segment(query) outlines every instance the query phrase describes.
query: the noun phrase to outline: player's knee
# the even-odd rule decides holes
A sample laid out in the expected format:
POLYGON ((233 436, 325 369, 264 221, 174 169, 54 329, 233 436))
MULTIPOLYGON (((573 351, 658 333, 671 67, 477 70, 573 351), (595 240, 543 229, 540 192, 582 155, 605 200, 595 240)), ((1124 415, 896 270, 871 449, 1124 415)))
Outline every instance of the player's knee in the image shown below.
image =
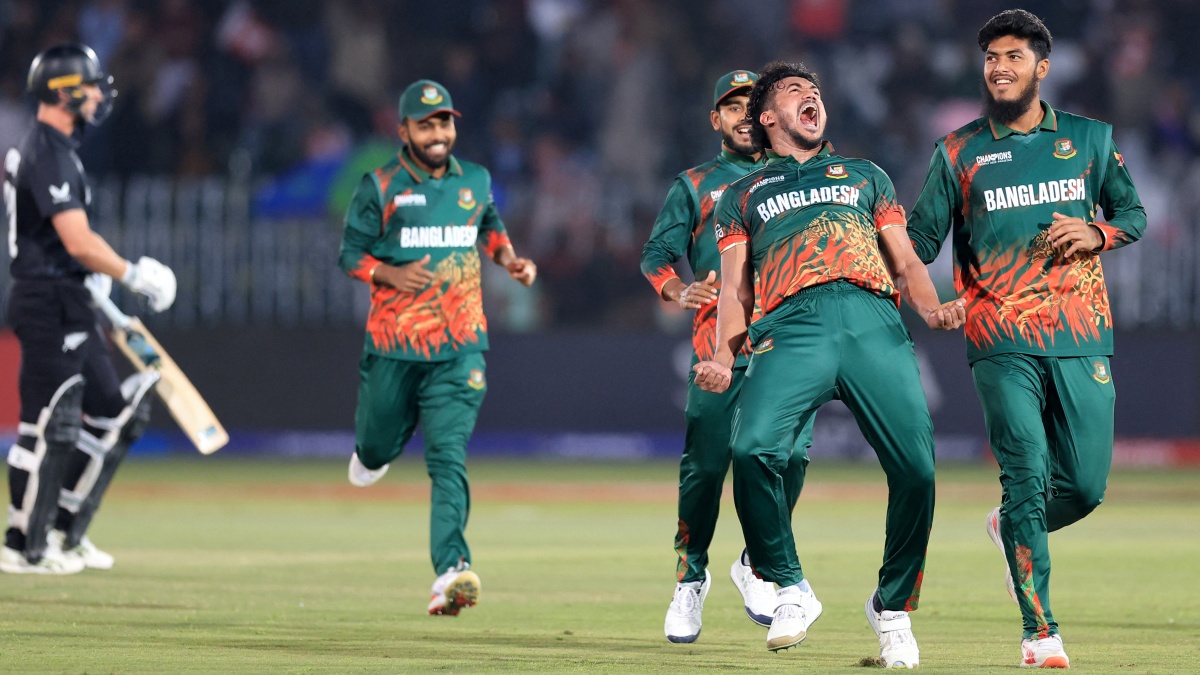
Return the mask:
POLYGON ((84 389, 84 379, 80 376, 74 376, 63 383, 55 393, 48 407, 48 415, 42 432, 47 444, 73 448, 77 442, 82 425, 82 404, 84 389))

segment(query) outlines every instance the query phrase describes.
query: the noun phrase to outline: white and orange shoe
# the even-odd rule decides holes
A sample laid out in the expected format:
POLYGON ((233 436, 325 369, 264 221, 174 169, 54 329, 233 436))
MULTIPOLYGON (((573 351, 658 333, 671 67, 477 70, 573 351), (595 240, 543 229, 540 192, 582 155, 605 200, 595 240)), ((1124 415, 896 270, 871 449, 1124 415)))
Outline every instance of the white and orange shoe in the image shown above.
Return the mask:
POLYGON ((989 536, 1000 551, 1004 560, 1005 566, 1005 581, 1007 592, 1014 603, 1018 603, 1018 598, 1014 582, 1008 562, 1000 532, 1000 523, 999 519, 1000 507, 996 507, 988 515, 986 522, 986 528, 989 536))
POLYGON ((1061 637, 1056 634, 1045 638, 1032 638, 1022 640, 1022 660, 1021 667, 1034 668, 1048 668, 1069 669, 1069 659, 1064 650, 1061 637))
POLYGON ((469 563, 461 562, 458 565, 451 567, 436 579, 432 586, 431 597, 427 610, 430 615, 449 616, 457 616, 464 607, 475 606, 479 598, 481 583, 479 576, 469 569, 469 563))

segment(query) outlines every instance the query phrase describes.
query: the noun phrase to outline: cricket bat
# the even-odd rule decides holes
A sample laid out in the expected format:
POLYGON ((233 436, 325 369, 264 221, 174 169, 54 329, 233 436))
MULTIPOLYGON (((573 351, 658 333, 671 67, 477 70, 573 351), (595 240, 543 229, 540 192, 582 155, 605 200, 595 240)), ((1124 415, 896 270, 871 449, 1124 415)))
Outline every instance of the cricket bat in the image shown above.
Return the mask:
POLYGON ((113 324, 112 340, 138 370, 143 372, 152 369, 159 371, 161 377, 155 389, 172 416, 201 454, 209 455, 228 444, 229 436, 206 402, 187 377, 137 317, 131 317, 122 313, 108 296, 99 294, 88 286, 97 305, 113 324))

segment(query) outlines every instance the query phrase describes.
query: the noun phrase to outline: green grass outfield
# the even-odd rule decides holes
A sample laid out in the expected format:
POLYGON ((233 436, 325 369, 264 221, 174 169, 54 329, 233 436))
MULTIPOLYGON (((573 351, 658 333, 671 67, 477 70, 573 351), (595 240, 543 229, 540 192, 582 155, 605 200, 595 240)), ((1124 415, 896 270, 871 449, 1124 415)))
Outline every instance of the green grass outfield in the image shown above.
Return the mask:
MULTIPOLYGON (((826 609, 801 647, 773 655, 764 648, 765 631, 746 619, 727 567, 741 547, 732 500, 727 496, 713 551, 713 587, 705 606, 703 634, 695 645, 670 645, 662 635, 663 616, 673 590, 675 465, 496 462, 471 465, 476 501, 468 533, 483 587, 480 605, 455 618, 427 616, 424 610, 433 576, 427 553, 428 484, 419 458, 402 458, 380 484, 364 490, 345 485, 345 462, 255 461, 220 457, 129 461, 91 532, 95 541, 118 557, 115 570, 58 578, 0 575, 0 673, 213 673, 730 672, 857 673, 879 646, 861 611, 880 562, 885 502, 882 472, 875 466, 814 464, 794 524, 806 572, 826 609)), ((1111 479, 1108 500, 1091 518, 1051 537, 1055 564, 1054 607, 1075 669, 1092 673, 1195 673, 1200 666, 1200 472, 1117 470, 1111 479)), ((1019 656, 1020 616, 1003 589, 1001 558, 984 532, 984 517, 999 496, 993 468, 941 467, 937 513, 921 601, 913 620, 925 672, 1015 672, 1019 656)))

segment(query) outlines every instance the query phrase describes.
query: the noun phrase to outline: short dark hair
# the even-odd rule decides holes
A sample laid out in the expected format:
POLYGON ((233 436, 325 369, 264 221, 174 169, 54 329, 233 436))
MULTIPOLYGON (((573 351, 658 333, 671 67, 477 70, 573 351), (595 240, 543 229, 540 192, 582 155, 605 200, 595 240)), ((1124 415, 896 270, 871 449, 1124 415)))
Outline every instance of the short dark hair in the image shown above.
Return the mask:
POLYGON ((747 116, 751 124, 751 139, 757 149, 762 150, 772 148, 764 128, 759 119, 764 109, 770 105, 775 90, 779 82, 790 77, 798 77, 809 80, 813 85, 819 88, 820 84, 816 75, 803 64, 798 62, 773 61, 759 70, 759 78, 750 92, 747 107, 747 116))
POLYGON ((1039 61, 1048 58, 1052 48, 1053 39, 1049 30, 1037 16, 1023 9, 1012 9, 999 13, 988 20, 978 33, 978 44, 985 53, 991 43, 999 37, 1012 36, 1027 40, 1031 49, 1036 55, 1039 61))

